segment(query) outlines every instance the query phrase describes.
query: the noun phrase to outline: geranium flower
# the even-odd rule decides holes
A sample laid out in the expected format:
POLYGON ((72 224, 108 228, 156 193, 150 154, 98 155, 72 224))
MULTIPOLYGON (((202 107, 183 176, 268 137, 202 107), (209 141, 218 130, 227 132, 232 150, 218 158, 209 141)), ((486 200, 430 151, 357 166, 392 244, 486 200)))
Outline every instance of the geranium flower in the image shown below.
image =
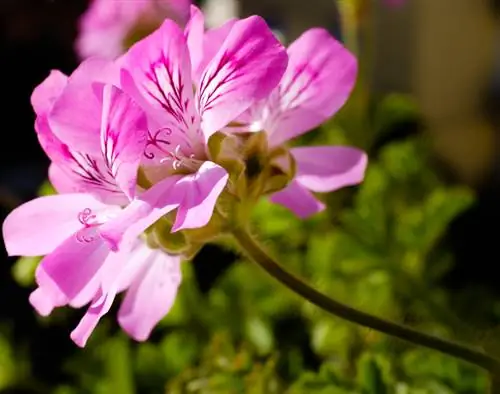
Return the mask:
MULTIPOLYGON (((279 85, 269 96, 253 106, 238 119, 236 126, 225 129, 230 132, 252 131, 251 132, 265 131, 271 157, 273 151, 286 146, 289 141, 313 129, 335 114, 346 101, 355 84, 357 69, 356 58, 324 29, 315 28, 309 30, 290 45, 287 52, 289 57, 288 67, 279 85)), ((324 209, 324 204, 315 198, 312 192, 330 192, 362 181, 367 163, 367 158, 364 152, 356 148, 341 146, 320 146, 318 147, 294 147, 289 150, 293 158, 295 169, 295 175, 287 187, 271 195, 271 201, 285 206, 302 218, 307 217, 324 209)), ((284 164, 274 163, 279 166, 284 164)))
POLYGON ((207 141, 217 131, 222 129, 256 102, 265 97, 275 88, 286 67, 287 57, 284 49, 261 18, 256 16, 237 21, 232 21, 215 30, 215 34, 223 37, 218 42, 217 49, 203 55, 196 51, 199 38, 203 40, 203 32, 194 21, 200 14, 195 7, 185 35, 178 25, 168 20, 154 33, 133 46, 122 58, 121 86, 148 112, 149 132, 142 168, 152 187, 136 199, 112 225, 103 227, 103 235, 117 248, 130 221, 142 221, 144 228, 152 224, 161 216, 178 207, 172 231, 203 227, 209 222, 219 195, 225 188, 228 178, 226 169, 212 161, 207 148, 207 141))
POLYGON ((56 189, 62 194, 37 198, 17 208, 8 216, 3 225, 4 240, 9 255, 44 256, 36 271, 37 289, 30 295, 30 301, 40 314, 46 316, 56 307, 67 305, 78 308, 90 303, 88 311, 70 336, 80 347, 84 345, 101 317, 108 311, 117 293, 128 290, 119 312, 119 323, 134 339, 145 340, 156 324, 168 311, 173 303, 180 281, 180 256, 174 256, 149 247, 133 233, 124 248, 118 253, 111 252, 107 242, 99 236, 99 227, 120 213, 122 207, 135 197, 137 170, 145 148, 147 131, 145 113, 117 87, 100 83, 90 85, 87 79, 106 69, 106 64, 90 60, 76 70, 69 79, 62 73, 55 71, 33 92, 32 101, 37 117, 35 126, 41 145, 51 160, 50 177, 56 189), (85 93, 85 87, 93 88, 94 93, 87 98, 87 111, 81 119, 75 114, 74 124, 82 126, 81 120, 87 121, 86 138, 76 139, 75 129, 68 118, 68 123, 59 122, 58 133, 66 138, 64 143, 53 133, 49 120, 67 94, 85 93), (80 146, 89 149, 80 151, 80 146))

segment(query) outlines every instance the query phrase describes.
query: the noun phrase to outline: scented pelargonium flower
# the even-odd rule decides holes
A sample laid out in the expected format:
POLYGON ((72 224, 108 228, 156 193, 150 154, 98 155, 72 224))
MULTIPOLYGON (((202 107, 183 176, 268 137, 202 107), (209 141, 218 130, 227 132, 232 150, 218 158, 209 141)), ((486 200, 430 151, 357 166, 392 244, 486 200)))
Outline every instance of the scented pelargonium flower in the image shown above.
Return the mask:
POLYGON ((148 114, 148 138, 141 167, 145 178, 152 186, 126 209, 126 213, 108 226, 103 226, 103 234, 117 249, 130 221, 140 221, 146 227, 155 223, 158 218, 177 208, 172 231, 204 227, 210 220, 219 196, 224 190, 229 178, 228 170, 220 164, 214 162, 207 147, 207 143, 213 134, 225 127, 242 113, 271 92, 280 80, 286 67, 287 59, 286 51, 274 36, 262 18, 255 16, 232 22, 210 32, 217 41, 211 51, 199 52, 199 46, 204 37, 203 26, 198 24, 201 13, 192 6, 192 17, 185 33, 172 21, 166 20, 158 30, 132 47, 122 58, 121 87, 135 99, 148 114))
POLYGON ((188 21, 190 10, 191 0, 92 0, 88 9, 81 18, 79 25, 79 33, 76 43, 76 49, 79 56, 83 59, 93 56, 110 59, 116 58, 135 42, 144 37, 158 27, 166 17, 183 26, 188 21))
POLYGON ((120 252, 112 252, 105 240, 100 237, 99 230, 102 225, 119 214, 137 192, 136 181, 137 168, 143 155, 147 131, 145 113, 116 86, 99 83, 89 84, 88 77, 106 74, 109 64, 98 61, 90 61, 81 65, 69 79, 62 73, 55 71, 33 92, 32 101, 37 117, 35 126, 40 143, 52 162, 49 171, 50 178, 57 191, 62 194, 37 198, 17 208, 8 216, 3 225, 3 235, 9 255, 44 256, 36 271, 37 289, 30 295, 30 301, 41 315, 48 315, 56 307, 67 305, 77 308, 89 304, 88 311, 70 336, 80 347, 84 345, 101 317, 108 311, 117 293, 127 290, 118 318, 121 326, 135 339, 144 341, 160 319, 164 317, 172 305, 180 282, 180 256, 170 255, 150 247, 133 231, 120 252), (87 118, 75 118, 59 125, 57 137, 50 124, 51 113, 56 112, 67 94, 77 91, 85 95, 86 87, 93 90, 87 98, 87 118), (76 139, 73 126, 82 124, 86 120, 86 139, 76 139))
POLYGON ((324 209, 324 204, 315 198, 312 192, 330 192, 349 185, 354 185, 362 181, 367 163, 367 155, 362 151, 353 147, 339 146, 297 147, 288 149, 291 157, 275 154, 286 148, 287 142, 318 126, 337 112, 347 99, 355 83, 357 70, 356 58, 324 29, 315 28, 307 31, 288 47, 289 60, 287 69, 279 85, 269 96, 250 108, 226 131, 239 132, 243 131, 258 132, 265 132, 268 142, 256 157, 260 159, 260 168, 277 166, 293 174, 293 178, 285 188, 271 195, 271 201, 285 206, 302 218, 307 217, 324 209))

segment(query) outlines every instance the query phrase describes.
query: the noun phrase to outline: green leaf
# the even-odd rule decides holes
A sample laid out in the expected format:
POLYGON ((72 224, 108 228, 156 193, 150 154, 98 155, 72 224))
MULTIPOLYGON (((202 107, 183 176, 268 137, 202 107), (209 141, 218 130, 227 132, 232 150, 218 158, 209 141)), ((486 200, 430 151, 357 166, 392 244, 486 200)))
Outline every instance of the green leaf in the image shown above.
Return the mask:
POLYGON ((358 374, 357 378, 359 386, 363 393, 372 394, 386 394, 390 392, 388 384, 391 380, 390 375, 390 362, 382 357, 375 357, 369 354, 365 354, 358 360, 358 374))
POLYGON ((35 271, 42 258, 43 257, 20 257, 15 262, 12 267, 12 274, 17 283, 24 287, 28 287, 34 284, 35 275, 35 271))
POLYGON ((462 187, 447 188, 441 187, 431 192, 423 202, 422 205, 409 208, 401 214, 397 223, 396 234, 398 238, 398 242, 408 249, 413 249, 427 253, 435 244, 445 232, 447 227, 454 218, 471 206, 474 201, 473 193, 469 189, 462 187))
POLYGON ((420 117, 420 113, 415 101, 411 97, 406 95, 393 93, 386 96, 381 100, 376 110, 373 121, 375 130, 377 134, 386 131, 394 124, 409 120, 417 119, 420 117))
POLYGON ((105 387, 107 391, 102 391, 109 393, 134 394, 135 390, 133 378, 130 352, 129 339, 123 335, 121 335, 108 341, 105 346, 105 365, 107 378, 105 387))
POLYGON ((273 348, 274 344, 274 339, 271 325, 263 319, 257 316, 253 316, 246 319, 245 329, 246 337, 249 341, 255 348, 259 355, 266 355, 270 353, 273 348))
POLYGON ((40 187, 38 190, 38 195, 41 196, 45 196, 57 194, 57 192, 50 182, 51 181, 46 180, 40 187))

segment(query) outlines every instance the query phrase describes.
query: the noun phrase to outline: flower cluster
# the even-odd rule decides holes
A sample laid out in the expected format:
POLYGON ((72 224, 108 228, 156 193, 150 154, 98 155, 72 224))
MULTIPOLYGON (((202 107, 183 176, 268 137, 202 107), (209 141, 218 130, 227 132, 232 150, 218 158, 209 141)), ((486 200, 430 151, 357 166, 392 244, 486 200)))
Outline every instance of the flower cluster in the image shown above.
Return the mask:
MULTIPOLYGON (((167 314, 173 303, 181 280, 181 261, 188 259, 206 242, 247 220, 253 204, 265 195, 303 218, 323 210, 324 206, 312 193, 330 191, 362 182, 367 161, 366 155, 358 149, 340 146, 288 147, 289 141, 319 125, 339 110, 349 96, 356 79, 356 59, 324 29, 310 29, 286 49, 280 44, 262 18, 256 16, 230 21, 218 28, 205 30, 203 14, 191 5, 186 25, 167 18, 156 31, 136 43, 117 59, 92 58, 85 60, 69 77, 55 70, 33 91, 32 104, 37 116, 35 126, 40 144, 50 159, 49 178, 59 194, 37 198, 15 209, 3 223, 4 240, 9 255, 44 256, 36 271, 37 288, 29 300, 40 314, 47 315, 56 307, 69 306, 79 308, 88 305, 87 312, 71 335, 76 344, 84 346, 100 318, 107 313, 118 293, 126 293, 117 316, 121 327, 136 340, 147 339, 155 325, 167 314)), ((119 8, 101 11, 107 17, 116 11, 125 18, 125 7, 149 2, 122 2, 119 8)), ((95 1, 94 12, 106 1, 95 1)))

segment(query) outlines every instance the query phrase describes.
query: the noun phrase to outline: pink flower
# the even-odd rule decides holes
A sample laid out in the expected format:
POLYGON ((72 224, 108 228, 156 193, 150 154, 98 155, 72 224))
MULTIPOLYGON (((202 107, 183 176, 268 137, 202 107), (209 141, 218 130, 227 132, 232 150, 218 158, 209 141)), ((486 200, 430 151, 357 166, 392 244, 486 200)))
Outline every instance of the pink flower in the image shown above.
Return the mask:
POLYGON ((207 142, 211 135, 226 126, 243 112, 270 93, 280 80, 286 67, 287 57, 284 49, 261 18, 254 16, 240 21, 231 21, 214 31, 217 39, 217 49, 211 46, 211 51, 200 52, 204 36, 201 13, 192 6, 192 17, 185 33, 172 21, 166 20, 158 30, 132 47, 122 58, 121 86, 148 112, 149 135, 142 165, 146 175, 154 185, 131 203, 120 217, 103 227, 102 233, 117 249, 130 222, 136 222, 145 229, 169 211, 178 208, 172 231, 203 227, 209 222, 220 194, 224 189, 228 180, 228 173, 223 167, 211 161, 206 148, 207 142))
POLYGON ((55 70, 33 93, 32 101, 37 117, 35 127, 41 144, 52 162, 48 175, 60 195, 39 198, 25 204, 12 212, 2 226, 9 255, 45 256, 36 271, 37 288, 29 299, 41 315, 47 315, 56 307, 67 305, 78 307, 90 304, 89 309, 71 336, 78 345, 83 346, 100 319, 109 309, 117 293, 128 290, 119 313, 119 323, 134 339, 145 340, 156 323, 171 309, 180 281, 180 257, 148 248, 140 237, 144 231, 169 212, 176 210, 172 231, 202 227, 210 221, 217 200, 228 182, 228 172, 210 159, 206 147, 208 138, 274 89, 286 68, 287 54, 260 17, 253 17, 224 26, 220 49, 198 58, 199 78, 193 77, 190 50, 197 43, 194 19, 200 12, 193 7, 193 22, 185 33, 172 21, 168 20, 154 33, 131 48, 129 52, 114 62, 92 59, 85 61, 69 78, 55 70), (137 186, 139 166, 150 185, 137 186))
POLYGON ((136 41, 157 28, 165 18, 169 18, 182 25, 186 23, 189 17, 190 0, 93 0, 89 8, 81 18, 79 27, 80 33, 77 39, 76 46, 77 52, 82 59, 94 56, 110 59, 116 58, 124 52, 132 41, 136 41))
MULTIPOLYGON (((232 131, 266 131, 268 138, 268 143, 271 150, 278 147, 318 126, 337 112, 347 99, 355 83, 357 70, 357 62, 353 55, 323 29, 315 28, 307 31, 288 47, 289 64, 279 85, 271 95, 252 107, 238 120, 243 126, 232 131)), ((330 192, 362 181, 367 163, 366 153, 352 147, 336 146, 290 148, 290 152, 296 163, 296 173, 294 178, 285 189, 271 195, 271 200, 288 208, 303 218, 325 209, 325 205, 315 198, 312 192, 330 192)))
POLYGON ((56 307, 67 305, 78 308, 90 303, 89 309, 70 336, 79 346, 83 346, 100 319, 109 309, 117 292, 129 289, 119 312, 119 323, 136 340, 145 340, 152 329, 171 307, 180 282, 180 256, 173 256, 149 248, 137 236, 139 232, 131 231, 121 251, 116 253, 111 251, 108 244, 100 235, 99 230, 102 225, 118 215, 136 194, 137 171, 146 143, 146 119, 142 110, 118 88, 112 85, 100 83, 89 84, 88 78, 110 75, 111 65, 98 61, 84 62, 69 78, 55 70, 34 92, 31 100, 37 116, 35 125, 40 142, 52 162, 50 169, 50 178, 57 190, 63 194, 35 199, 14 210, 3 223, 4 240, 9 255, 45 256, 36 271, 37 288, 30 297, 30 301, 40 314, 47 315, 56 307), (67 96, 73 97, 76 91, 87 101, 86 112, 75 111, 73 119, 64 116, 67 96), (54 122, 54 130, 50 121, 54 115, 58 122, 54 122), (79 135, 79 127, 86 131, 79 135))

